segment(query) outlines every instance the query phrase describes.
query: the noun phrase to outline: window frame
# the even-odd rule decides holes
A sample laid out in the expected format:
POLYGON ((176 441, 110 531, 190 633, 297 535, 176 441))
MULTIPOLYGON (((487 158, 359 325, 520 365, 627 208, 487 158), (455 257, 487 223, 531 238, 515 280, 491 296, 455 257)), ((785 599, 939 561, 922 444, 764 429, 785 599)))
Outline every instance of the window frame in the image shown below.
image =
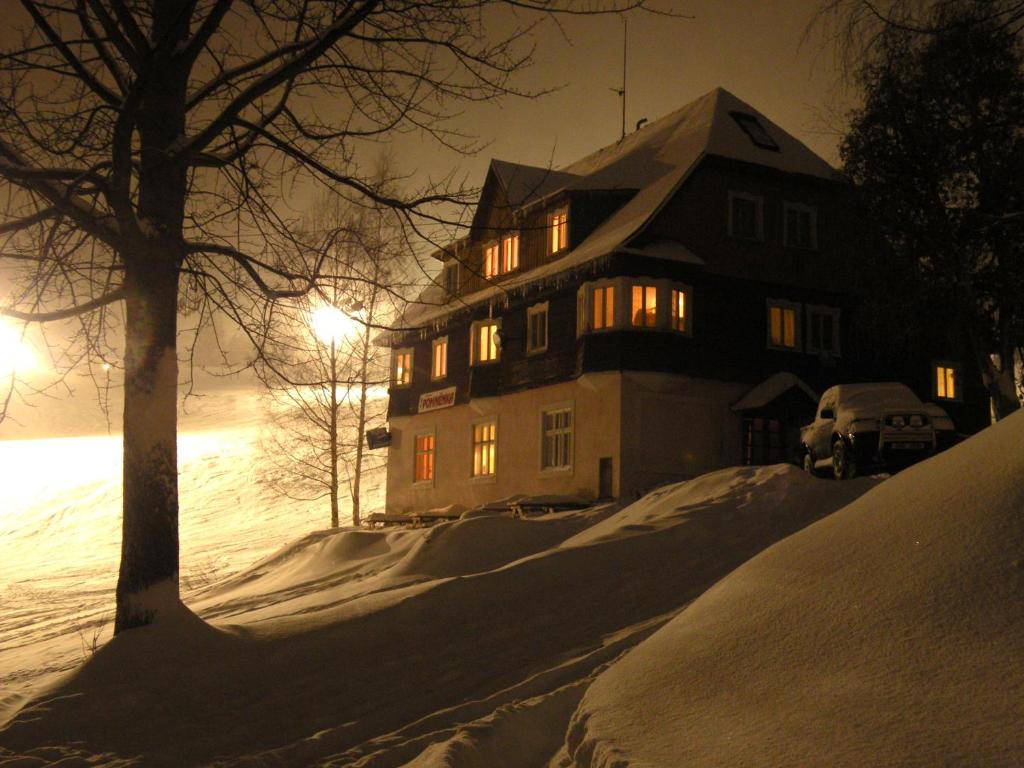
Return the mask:
POLYGON ((520 249, 521 241, 519 231, 504 233, 499 241, 500 274, 506 274, 518 270, 520 266, 520 249), (512 250, 512 255, 514 255, 514 264, 510 266, 506 245, 509 242, 514 243, 512 250))
POLYGON ((477 331, 481 328, 493 325, 496 333, 500 331, 502 326, 501 318, 490 318, 473 321, 470 328, 470 366, 476 366, 491 365, 500 362, 502 354, 501 345, 491 339, 490 342, 495 348, 495 357, 484 360, 479 359, 479 350, 477 346, 477 331))
POLYGON ((417 487, 434 487, 437 473, 437 447, 436 430, 414 434, 413 445, 413 485, 417 487), (420 466, 420 455, 429 455, 430 478, 418 478, 420 466), (421 451, 419 443, 421 438, 430 438, 431 442, 428 450, 421 451))
POLYGON ((453 260, 443 264, 442 268, 441 279, 442 287, 449 295, 453 295, 457 294, 459 287, 459 260, 453 260), (454 275, 454 279, 450 280, 448 275, 454 275))
POLYGON ((762 196, 735 190, 728 190, 728 233, 730 237, 749 242, 763 242, 765 238, 764 233, 764 201, 762 196), (755 233, 753 237, 737 233, 734 212, 734 200, 741 200, 754 203, 755 207, 755 233))
POLYGON ((762 123, 757 115, 737 110, 731 110, 729 114, 755 147, 781 153, 781 149, 777 142, 762 123), (763 134, 762 138, 758 133, 763 134))
POLYGON ((948 359, 932 360, 931 369, 931 388, 933 399, 940 402, 963 402, 963 390, 962 367, 959 362, 948 359), (940 369, 949 371, 953 374, 954 396, 939 395, 938 374, 940 369))
POLYGON ((595 284, 588 284, 587 320, 589 331, 595 333, 615 330, 619 325, 618 311, 620 302, 616 297, 617 291, 622 285, 620 281, 609 281, 595 284), (596 302, 594 300, 595 296, 599 290, 602 294, 602 308, 601 317, 604 324, 599 327, 594 323, 596 302), (607 299, 609 290, 612 298, 610 313, 607 299))
POLYGON ((817 215, 817 207, 808 204, 784 201, 782 226, 783 234, 782 242, 785 247, 803 250, 818 250, 817 215), (790 211, 809 214, 810 219, 809 232, 809 244, 806 245, 790 242, 789 215, 790 211))
POLYGON ((569 249, 569 213, 568 206, 564 205, 551 211, 547 218, 547 251, 549 255, 554 255, 569 249), (559 232, 557 239, 557 249, 555 233, 559 232), (561 216, 561 221, 556 224, 556 220, 561 216))
POLYGON ((439 381, 447 379, 448 373, 448 355, 449 338, 447 335, 435 338, 432 342, 431 355, 430 381, 439 381), (443 358, 443 370, 441 374, 437 375, 437 348, 443 345, 444 349, 443 358))
POLYGON ((408 388, 412 386, 414 369, 415 351, 414 347, 405 347, 392 350, 391 371, 391 386, 395 389, 408 388), (404 381, 399 381, 397 374, 398 370, 398 362, 399 358, 408 354, 408 363, 405 369, 408 374, 408 380, 404 381))
POLYGON ((810 354, 826 354, 834 358, 841 358, 841 336, 840 331, 841 309, 832 306, 805 304, 804 309, 804 321, 806 326, 805 330, 804 345, 805 351, 810 354), (815 316, 821 317, 830 316, 833 321, 833 349, 827 351, 813 344, 813 324, 815 316))
POLYGON ((492 415, 473 420, 470 426, 470 473, 471 482, 495 482, 497 477, 498 429, 498 415, 492 415), (490 472, 478 474, 476 473, 477 461, 477 445, 484 446, 493 443, 493 452, 490 463, 490 472), (486 425, 494 425, 493 440, 482 441, 479 445, 476 441, 477 428, 486 425))
MULTIPOLYGON (((802 323, 802 305, 798 302, 781 299, 767 298, 766 303, 766 345, 768 349, 777 351, 796 352, 803 352, 802 323), (772 308, 778 308, 784 311, 792 309, 795 313, 794 322, 794 346, 777 345, 772 341, 771 312, 772 308)), ((785 313, 782 317, 782 329, 783 341, 785 334, 785 313)))
POLYGON ((539 409, 539 433, 540 439, 538 461, 539 472, 543 475, 558 474, 572 474, 574 470, 575 458, 575 429, 576 425, 574 400, 545 404, 539 409), (545 452, 547 444, 548 432, 545 428, 545 417, 550 414, 561 413, 568 412, 570 416, 567 432, 564 428, 558 434, 568 434, 568 463, 564 465, 545 466, 545 452))
POLYGON ((677 283, 669 283, 669 311, 668 315, 669 325, 669 330, 676 334, 693 337, 693 311, 692 288, 688 285, 677 283), (678 302, 673 301, 673 294, 682 294, 684 310, 684 328, 678 328, 676 311, 678 302))
POLYGON ((483 256, 483 276, 485 280, 489 280, 498 277, 501 273, 500 269, 501 265, 501 248, 499 240, 495 240, 484 245, 482 250, 483 256), (493 272, 492 270, 491 255, 493 252, 493 272))
POLYGON ((531 306, 527 308, 526 334, 526 355, 537 355, 546 352, 549 346, 550 330, 550 323, 549 302, 545 301, 531 306), (532 319, 539 315, 544 315, 544 334, 543 345, 537 346, 533 346, 533 330, 531 325, 532 319))
POLYGON ((658 308, 660 303, 658 299, 659 289, 658 281, 647 282, 642 280, 629 281, 630 306, 629 311, 629 328, 634 329, 657 329, 659 325, 659 312, 658 308), (640 298, 642 322, 637 323, 637 303, 638 293, 640 298), (649 308, 648 300, 651 296, 653 291, 653 306, 649 308), (651 322, 647 322, 649 318, 651 322))

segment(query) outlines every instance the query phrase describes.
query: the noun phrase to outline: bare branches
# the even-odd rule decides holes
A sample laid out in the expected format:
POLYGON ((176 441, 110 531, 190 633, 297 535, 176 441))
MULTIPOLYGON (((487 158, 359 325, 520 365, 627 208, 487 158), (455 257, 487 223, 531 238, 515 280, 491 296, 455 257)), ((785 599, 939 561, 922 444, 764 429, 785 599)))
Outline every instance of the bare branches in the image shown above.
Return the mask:
POLYGON ((8 308, 0 307, 0 316, 6 316, 26 322, 38 322, 42 323, 62 320, 82 315, 121 300, 125 298, 125 293, 123 289, 117 289, 102 296, 75 306, 44 312, 25 312, 8 308))

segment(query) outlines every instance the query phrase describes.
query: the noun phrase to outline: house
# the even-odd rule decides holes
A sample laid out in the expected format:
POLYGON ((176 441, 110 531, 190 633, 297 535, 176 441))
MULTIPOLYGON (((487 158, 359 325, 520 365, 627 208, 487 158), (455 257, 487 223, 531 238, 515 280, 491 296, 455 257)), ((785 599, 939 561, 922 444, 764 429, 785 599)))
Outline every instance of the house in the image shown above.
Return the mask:
POLYGON ((630 497, 660 484, 729 465, 772 463, 795 457, 799 425, 812 417, 818 393, 835 382, 899 378, 948 408, 956 419, 978 410, 965 406, 966 361, 952 356, 941 338, 920 346, 918 356, 899 356, 898 370, 855 334, 859 289, 858 257, 866 241, 849 190, 829 164, 750 105, 719 88, 583 159, 559 170, 492 160, 468 235, 435 254, 442 263, 438 282, 424 293, 387 340, 392 347, 387 510, 401 512, 453 503, 472 505, 517 494, 630 497))

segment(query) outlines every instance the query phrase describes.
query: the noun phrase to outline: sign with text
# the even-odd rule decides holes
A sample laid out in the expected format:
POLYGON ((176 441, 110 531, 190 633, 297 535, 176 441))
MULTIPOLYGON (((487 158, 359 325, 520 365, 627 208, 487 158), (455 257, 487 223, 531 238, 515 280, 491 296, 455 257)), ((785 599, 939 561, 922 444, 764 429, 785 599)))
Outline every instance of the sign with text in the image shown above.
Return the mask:
POLYGON ((418 409, 418 413, 422 413, 450 407, 455 403, 456 387, 452 386, 444 389, 422 394, 419 398, 418 409))

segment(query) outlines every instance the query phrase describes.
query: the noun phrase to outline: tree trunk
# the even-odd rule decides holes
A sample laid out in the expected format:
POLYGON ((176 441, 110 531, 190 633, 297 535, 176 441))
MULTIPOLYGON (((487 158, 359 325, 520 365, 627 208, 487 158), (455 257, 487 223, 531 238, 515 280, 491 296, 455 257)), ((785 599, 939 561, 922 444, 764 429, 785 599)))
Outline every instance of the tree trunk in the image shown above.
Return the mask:
POLYGON ((368 365, 371 341, 370 334, 370 325, 373 321, 377 294, 376 289, 371 296, 367 317, 367 324, 364 333, 359 373, 360 389, 360 396, 356 435, 356 450, 354 464, 354 476, 352 486, 352 524, 358 527, 360 523, 360 492, 366 421, 366 417, 368 365))
POLYGON ((178 511, 176 441, 176 376, 177 268, 173 261, 152 259, 143 271, 127 274, 125 381, 123 425, 123 518, 121 562, 116 594, 115 633, 150 623, 160 609, 178 603, 178 511))
POLYGON ((339 407, 337 391, 338 379, 336 342, 332 336, 330 351, 330 364, 331 368, 330 385, 331 389, 330 402, 330 457, 330 489, 331 511, 331 528, 336 528, 340 526, 339 503, 339 488, 338 465, 339 461, 338 448, 338 411, 339 407))

